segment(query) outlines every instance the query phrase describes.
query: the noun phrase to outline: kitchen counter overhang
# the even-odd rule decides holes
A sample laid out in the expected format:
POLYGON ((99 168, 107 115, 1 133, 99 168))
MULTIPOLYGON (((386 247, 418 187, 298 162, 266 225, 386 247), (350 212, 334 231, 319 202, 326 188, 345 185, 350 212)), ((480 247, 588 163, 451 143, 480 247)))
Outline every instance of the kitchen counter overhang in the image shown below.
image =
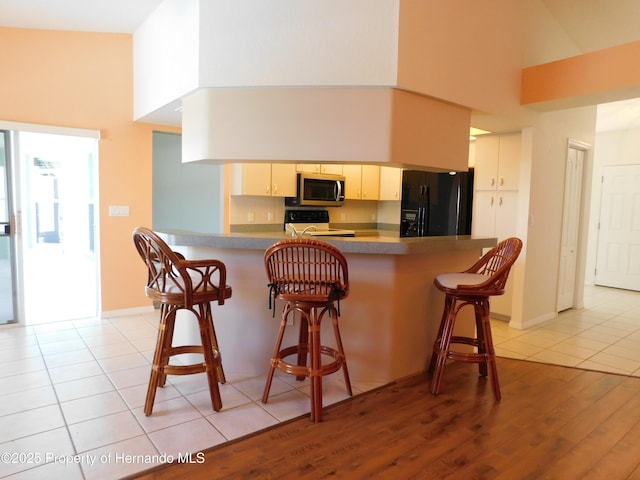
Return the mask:
MULTIPOLYGON (((477 238, 468 236, 404 238, 382 233, 376 236, 322 238, 335 246, 344 253, 349 265, 350 294, 341 304, 341 329, 352 381, 357 390, 357 384, 383 384, 426 370, 442 313, 444 297, 433 284, 434 277, 440 273, 461 271, 472 265, 482 253, 482 249, 496 244, 496 238, 477 238)), ((269 310, 267 280, 264 268, 264 250, 276 241, 291 237, 281 232, 261 233, 208 234, 166 230, 160 232, 172 248, 193 259, 218 258, 227 266, 227 280, 233 289, 233 296, 221 307, 214 307, 214 321, 225 369, 228 375, 254 376, 266 373, 277 331, 282 302, 278 302, 276 314, 269 310)), ((197 339, 197 329, 188 327, 189 322, 177 322, 176 331, 186 341, 197 339)), ((473 330, 472 309, 462 309, 459 325, 473 330)), ((297 318, 295 327, 288 329, 286 340, 295 343, 297 339, 297 318)), ((331 321, 322 324, 324 338, 331 338, 331 321)))
MULTIPOLYGON (((432 254, 463 250, 472 250, 476 253, 483 248, 491 247, 497 243, 497 238, 465 236, 400 237, 395 233, 387 233, 383 231, 377 235, 365 234, 361 236, 357 233, 354 237, 323 236, 321 240, 332 243, 344 253, 354 253, 380 255, 399 255, 432 254)), ((283 232, 211 234, 172 230, 162 230, 161 234, 170 245, 193 247, 202 247, 259 250, 264 250, 274 242, 292 237, 283 232)))

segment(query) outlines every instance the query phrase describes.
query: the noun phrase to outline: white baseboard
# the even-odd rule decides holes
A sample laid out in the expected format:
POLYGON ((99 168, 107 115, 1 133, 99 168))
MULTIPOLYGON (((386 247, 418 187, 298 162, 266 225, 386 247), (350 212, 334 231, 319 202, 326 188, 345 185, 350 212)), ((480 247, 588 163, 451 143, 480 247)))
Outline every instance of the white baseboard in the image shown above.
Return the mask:
POLYGON ((154 310, 153 304, 148 306, 124 309, 105 311, 101 312, 100 318, 104 318, 104 319, 121 317, 125 316, 136 315, 153 312, 154 310))
POLYGON ((553 319, 557 317, 557 313, 549 313, 530 319, 520 321, 516 321, 513 317, 509 323, 509 326, 516 329, 523 330, 530 328, 545 322, 553 319))

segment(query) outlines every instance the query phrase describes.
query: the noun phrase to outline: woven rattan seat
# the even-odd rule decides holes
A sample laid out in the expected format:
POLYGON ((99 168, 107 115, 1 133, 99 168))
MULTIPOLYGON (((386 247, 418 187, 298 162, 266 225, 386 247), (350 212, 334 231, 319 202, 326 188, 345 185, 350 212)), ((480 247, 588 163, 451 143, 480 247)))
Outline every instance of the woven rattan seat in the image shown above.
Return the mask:
POLYGON ((440 391, 442 376, 447 360, 478 363, 480 375, 485 377, 489 374, 495 399, 499 401, 501 396, 490 323, 489 297, 503 294, 510 270, 522 250, 522 241, 517 238, 509 238, 500 242, 471 267, 462 273, 446 273, 437 276, 434 282, 437 288, 446 294, 445 305, 438 335, 434 343, 429 370, 433 374, 431 382, 431 392, 437 395, 440 391), (453 335, 457 315, 460 309, 468 305, 473 306, 475 315, 476 337, 470 337, 453 335), (455 351, 451 344, 463 344, 473 347, 473 352, 455 351))
POLYGON ((223 406, 217 382, 225 383, 225 378, 212 319, 211 302, 217 302, 220 306, 232 295, 231 287, 226 284, 226 267, 220 260, 187 260, 180 254, 171 250, 169 246, 152 230, 139 226, 133 233, 133 241, 148 270, 148 276, 145 291, 147 296, 160 304, 160 318, 158 334, 144 410, 145 415, 151 415, 157 388, 165 385, 167 375, 185 375, 206 372, 213 409, 218 412, 223 406), (201 340, 201 345, 172 346, 176 315, 179 310, 186 310, 192 313, 198 322, 201 340), (203 354, 203 362, 190 365, 169 365, 170 357, 188 353, 203 354))
POLYGON ((277 242, 265 251, 265 264, 270 290, 270 307, 275 308, 276 300, 285 301, 278 334, 262 399, 267 404, 275 368, 295 376, 299 381, 309 376, 311 391, 311 421, 322 422, 322 377, 342 369, 348 394, 352 395, 346 359, 339 328, 340 302, 346 298, 349 292, 348 269, 346 259, 337 248, 325 242, 311 239, 295 238, 277 242), (300 321, 297 345, 282 348, 282 344, 288 322, 293 319, 295 312, 299 313, 300 321), (321 323, 326 314, 331 317, 336 344, 335 348, 323 345, 321 339, 321 323), (295 362, 287 359, 295 355, 295 362), (323 364, 323 358, 330 360, 323 364))

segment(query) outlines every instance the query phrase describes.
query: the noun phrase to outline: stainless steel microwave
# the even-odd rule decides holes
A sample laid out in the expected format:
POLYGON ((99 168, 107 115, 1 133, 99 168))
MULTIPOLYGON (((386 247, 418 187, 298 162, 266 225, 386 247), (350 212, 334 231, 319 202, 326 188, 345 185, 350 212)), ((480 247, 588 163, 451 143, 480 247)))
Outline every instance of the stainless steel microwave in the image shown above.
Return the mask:
POLYGON ((345 197, 345 177, 340 175, 321 174, 313 173, 297 173, 297 193, 296 197, 287 197, 284 203, 288 206, 340 206, 344 203, 345 197))

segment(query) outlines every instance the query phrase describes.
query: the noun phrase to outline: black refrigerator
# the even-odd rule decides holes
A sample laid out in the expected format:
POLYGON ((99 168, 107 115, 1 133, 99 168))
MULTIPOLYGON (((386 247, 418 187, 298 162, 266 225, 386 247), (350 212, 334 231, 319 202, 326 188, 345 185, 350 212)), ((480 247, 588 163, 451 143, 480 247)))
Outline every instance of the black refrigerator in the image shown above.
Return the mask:
POLYGON ((473 198, 473 168, 466 172, 437 173, 414 170, 403 170, 402 186, 400 237, 459 235, 471 235, 472 206, 473 198))

